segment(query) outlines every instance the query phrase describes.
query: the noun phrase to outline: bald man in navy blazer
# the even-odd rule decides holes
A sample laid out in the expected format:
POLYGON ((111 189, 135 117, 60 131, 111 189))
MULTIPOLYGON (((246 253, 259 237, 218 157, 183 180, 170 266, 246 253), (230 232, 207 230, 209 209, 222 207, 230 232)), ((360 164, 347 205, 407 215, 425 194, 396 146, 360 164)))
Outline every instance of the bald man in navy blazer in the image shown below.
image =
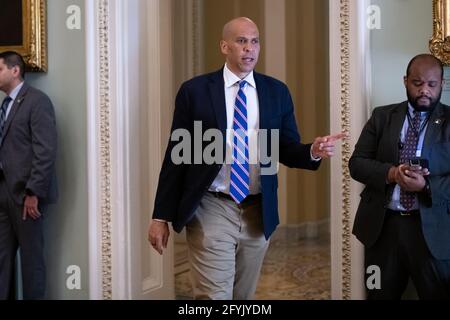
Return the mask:
MULTIPOLYGON (((192 280, 195 299, 249 299, 253 297, 269 238, 279 223, 277 199, 277 170, 269 174, 262 173, 269 166, 277 166, 277 159, 264 164, 257 161, 249 166, 249 180, 248 193, 242 201, 234 195, 232 190, 238 182, 233 182, 232 175, 237 176, 235 169, 222 158, 219 163, 208 164, 204 159, 199 163, 193 163, 195 156, 201 156, 210 142, 203 142, 199 152, 193 145, 191 150, 192 163, 174 164, 172 152, 177 145, 177 141, 170 141, 166 153, 160 174, 152 221, 149 228, 149 242, 160 254, 166 246, 170 234, 167 222, 171 222, 175 231, 179 232, 186 226, 192 280)), ((278 80, 253 71, 257 62, 260 48, 258 28, 249 18, 236 18, 225 25, 220 47, 227 60, 225 66, 218 71, 191 79, 182 85, 176 98, 172 129, 172 133, 181 128, 194 136, 195 123, 200 124, 202 135, 210 129, 220 129, 223 146, 223 155, 232 154, 238 146, 237 138, 229 133, 236 123, 245 119, 248 131, 268 130, 268 154, 271 154, 273 142, 279 146, 279 161, 287 166, 315 170, 319 167, 321 158, 327 158, 333 154, 335 142, 341 135, 316 138, 313 144, 302 144, 297 128, 292 100, 287 86, 278 80), (237 105, 245 105, 247 114, 243 115, 237 105), (276 129, 279 133, 278 141, 272 141, 276 135, 271 135, 276 129), (241 115, 238 121, 236 113, 241 115)), ((252 136, 248 133, 250 158, 258 152, 257 147, 252 149, 252 136)))
POLYGON ((55 168, 56 150, 56 129, 54 108, 49 98, 42 92, 30 86, 24 82, 24 62, 21 56, 14 52, 2 52, 0 56, 0 90, 6 93, 7 97, 3 100, 0 121, 0 299, 14 298, 14 266, 17 249, 20 248, 23 290, 23 299, 43 299, 45 295, 45 274, 43 230, 43 215, 47 205, 56 201, 57 194, 55 168))

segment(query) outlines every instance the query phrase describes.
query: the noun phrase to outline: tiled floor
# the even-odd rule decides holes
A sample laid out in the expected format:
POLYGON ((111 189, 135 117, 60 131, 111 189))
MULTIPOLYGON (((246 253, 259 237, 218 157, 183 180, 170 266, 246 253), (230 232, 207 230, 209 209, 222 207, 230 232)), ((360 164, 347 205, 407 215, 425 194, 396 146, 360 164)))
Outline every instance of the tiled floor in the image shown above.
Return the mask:
MULTIPOLYGON (((262 300, 268 299, 273 300, 309 300, 330 299, 330 260, 329 239, 307 240, 297 240, 277 239, 271 241, 263 266, 259 283, 256 292, 255 299, 262 300)), ((189 280, 188 271, 180 273, 176 277, 176 293, 178 299, 189 299, 193 296, 189 280)))

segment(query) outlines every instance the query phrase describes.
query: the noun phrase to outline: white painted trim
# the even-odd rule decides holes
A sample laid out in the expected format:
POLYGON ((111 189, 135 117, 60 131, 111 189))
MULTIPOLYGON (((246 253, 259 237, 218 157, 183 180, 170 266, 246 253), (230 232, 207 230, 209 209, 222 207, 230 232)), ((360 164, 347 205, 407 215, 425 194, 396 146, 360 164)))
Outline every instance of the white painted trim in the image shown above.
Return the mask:
POLYGON ((111 56, 110 63, 110 83, 111 97, 110 101, 111 111, 111 160, 113 172, 111 184, 112 206, 112 277, 113 299, 131 299, 130 248, 131 244, 130 237, 130 186, 130 170, 129 159, 130 155, 129 142, 131 138, 129 132, 129 115, 132 111, 129 103, 130 91, 130 65, 128 52, 130 35, 128 15, 135 5, 136 0, 110 0, 110 52, 111 56))
MULTIPOLYGON (((370 93, 370 65, 369 34, 366 24, 366 10, 369 0, 349 0, 350 11, 348 21, 350 28, 350 42, 347 48, 341 48, 340 18, 341 14, 341 6, 340 1, 330 0, 329 5, 330 10, 329 17, 330 47, 330 132, 337 132, 341 130, 342 123, 335 119, 341 119, 341 58, 342 51, 348 49, 350 57, 349 84, 350 90, 349 95, 350 115, 350 136, 349 140, 352 152, 367 117, 368 94, 370 93)), ((342 179, 343 175, 342 164, 342 157, 336 156, 331 161, 331 181, 330 186, 331 206, 331 252, 332 286, 331 293, 332 299, 343 299, 343 249, 342 242, 343 236, 342 213, 342 179)), ((351 268, 350 293, 350 299, 360 299, 364 298, 363 265, 363 247, 351 234, 350 254, 351 268)), ((359 201, 359 194, 361 190, 361 185, 352 180, 349 185, 350 191, 349 199, 344 199, 350 203, 351 223, 352 225, 359 201)), ((351 232, 351 224, 350 229, 345 232, 351 232)))
POLYGON ((98 300, 102 299, 101 250, 101 212, 100 208, 101 202, 100 189, 100 161, 98 152, 99 148, 99 125, 98 108, 99 102, 98 98, 99 94, 99 67, 98 54, 99 50, 97 32, 99 26, 97 22, 98 10, 98 0, 85 0, 85 9, 86 51, 86 71, 87 77, 86 82, 87 88, 87 128, 88 132, 87 136, 88 142, 88 179, 89 243, 89 297, 93 300, 98 300))
MULTIPOLYGON (((128 112, 129 106, 128 99, 129 95, 128 58, 127 44, 128 24, 127 15, 133 0, 109 0, 108 4, 109 14, 109 37, 108 41, 109 53, 109 86, 110 99, 109 103, 111 120, 110 124, 111 166, 111 191, 111 237, 112 289, 113 299, 127 299, 131 298, 130 252, 129 248, 130 242, 129 175, 129 155, 128 112)), ((100 117, 100 82, 102 81, 100 71, 100 51, 98 31, 99 25, 99 1, 86 0, 86 25, 87 43, 86 47, 87 61, 88 152, 89 242, 89 261, 90 299, 103 299, 102 258, 103 253, 102 242, 102 191, 100 129, 102 125, 100 117)))
MULTIPOLYGON (((340 299, 342 291, 342 245, 341 214, 340 210, 342 201, 341 191, 340 193, 342 170, 342 158, 338 156, 330 159, 330 221, 331 253, 331 295, 332 299, 340 299)), ((333 0, 329 0, 329 28, 330 50, 330 132, 337 132, 341 131, 341 123, 334 119, 340 119, 340 106, 341 74, 340 65, 341 43, 340 20, 340 6, 339 1, 333 0)), ((340 153, 336 152, 337 156, 340 153)))
MULTIPOLYGON (((350 97, 351 115, 351 149, 353 151, 367 118, 368 103, 370 99, 369 93, 370 75, 369 71, 371 63, 370 56, 370 33, 367 27, 367 8, 370 4, 370 0, 352 0, 351 20, 355 22, 350 27, 351 39, 355 39, 351 45, 351 61, 353 62, 350 69, 352 77, 351 82, 351 93, 350 97)), ((351 281, 351 299, 365 299, 364 268, 364 249, 362 244, 352 234, 351 241, 351 270, 352 274, 351 281)), ((359 195, 362 190, 361 184, 352 179, 350 187, 350 198, 352 218, 352 226, 360 199, 359 195)))
MULTIPOLYGON (((150 84, 148 90, 149 121, 150 135, 153 137, 150 140, 150 153, 149 157, 150 175, 149 179, 156 183, 150 185, 150 196, 153 197, 156 193, 156 184, 158 180, 162 157, 160 149, 163 144, 161 140, 161 68, 160 64, 161 58, 159 45, 161 41, 160 36, 161 32, 160 23, 160 5, 159 1, 152 0, 147 2, 147 38, 148 44, 147 49, 149 62, 147 66, 148 70, 148 83, 150 84)), ((163 287, 163 259, 153 250, 151 250, 150 259, 150 276, 144 279, 142 285, 142 291, 145 296, 153 291, 163 287)))
POLYGON ((118 299, 173 298, 173 248, 170 244, 163 258, 146 243, 142 224, 142 204, 153 201, 161 165, 162 153, 161 146, 166 145, 167 141, 161 141, 161 131, 168 117, 161 108, 174 99, 171 84, 172 60, 171 53, 172 37, 170 2, 158 0, 86 0, 86 30, 88 133, 89 249, 89 293, 91 299, 118 299), (139 170, 143 166, 149 166, 150 175, 141 178, 139 170), (140 153, 148 150, 149 163, 143 163, 140 153), (142 190, 139 182, 151 180, 149 189, 142 190), (142 138, 139 133, 141 129, 148 131, 149 137, 142 138), (148 114, 148 119, 139 123, 141 113, 148 114), (150 147, 141 149, 141 144, 147 143, 150 147), (107 148, 105 157, 102 148, 107 148), (144 265, 150 269, 143 270, 144 265))

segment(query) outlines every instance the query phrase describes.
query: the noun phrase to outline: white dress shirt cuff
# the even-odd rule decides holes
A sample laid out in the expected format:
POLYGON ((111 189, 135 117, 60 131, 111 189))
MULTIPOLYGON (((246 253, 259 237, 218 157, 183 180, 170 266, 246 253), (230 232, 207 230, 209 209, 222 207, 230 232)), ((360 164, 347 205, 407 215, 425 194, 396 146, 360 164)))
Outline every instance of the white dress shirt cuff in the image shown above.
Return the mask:
POLYGON ((323 159, 321 157, 315 158, 312 153, 312 151, 313 145, 311 145, 310 151, 310 155, 311 161, 317 162, 321 160, 323 159))

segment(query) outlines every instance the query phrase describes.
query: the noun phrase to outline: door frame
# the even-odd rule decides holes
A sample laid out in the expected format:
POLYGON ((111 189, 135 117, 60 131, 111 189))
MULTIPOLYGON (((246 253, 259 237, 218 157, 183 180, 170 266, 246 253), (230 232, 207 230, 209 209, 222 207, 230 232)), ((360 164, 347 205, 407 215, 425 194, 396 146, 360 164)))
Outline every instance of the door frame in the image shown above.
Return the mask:
POLYGON ((150 221, 158 174, 162 159, 162 147, 166 142, 170 125, 167 104, 173 99, 171 71, 172 66, 171 19, 160 19, 170 13, 171 1, 151 0, 85 0, 86 10, 87 66, 89 197, 89 290, 91 299, 174 299, 174 287, 173 270, 169 266, 173 266, 172 242, 162 257, 147 244, 147 226, 150 221))
MULTIPOLYGON (((150 219, 151 205, 148 201, 154 197, 157 169, 161 167, 162 148, 167 140, 171 109, 163 107, 173 99, 173 82, 167 70, 172 67, 171 21, 159 17, 170 17, 171 1, 150 0, 145 2, 137 0, 85 0, 86 12, 87 57, 89 200, 89 257, 90 299, 103 299, 174 298, 173 282, 173 267, 173 253, 170 248, 162 258, 146 246, 145 229, 136 229, 140 221, 135 219, 137 207, 133 205, 136 194, 147 195, 145 215, 150 219), (133 170, 136 157, 130 151, 137 146, 130 135, 134 125, 133 121, 144 109, 149 126, 150 144, 155 147, 144 156, 150 160, 148 169, 150 182, 147 190, 141 190, 135 180, 136 174, 133 170), (139 44, 141 55, 140 64, 133 60, 132 47, 139 44), (146 85, 148 90, 141 90, 136 84, 136 77, 146 85), (133 68, 132 60, 139 68, 133 68), (136 19, 136 13, 143 19, 136 19)), ((330 188, 331 202, 331 237, 332 299, 359 299, 364 297, 363 247, 351 234, 351 226, 359 199, 358 194, 362 187, 350 178, 347 163, 363 125, 367 119, 368 101, 370 94, 370 65, 369 32, 366 26, 366 10, 370 0, 330 0, 330 132, 345 130, 351 135, 338 151, 339 156, 332 159, 330 188)))
POLYGON ((364 264, 363 245, 352 235, 351 231, 358 203, 362 185, 351 179, 348 167, 348 162, 361 131, 368 117, 370 90, 371 85, 370 32, 366 25, 367 9, 370 4, 370 0, 329 0, 330 14, 329 19, 330 41, 330 132, 346 131, 350 136, 342 143, 342 147, 337 150, 337 156, 331 159, 330 199, 331 231, 331 264, 332 286, 331 295, 332 299, 364 299, 364 264))

